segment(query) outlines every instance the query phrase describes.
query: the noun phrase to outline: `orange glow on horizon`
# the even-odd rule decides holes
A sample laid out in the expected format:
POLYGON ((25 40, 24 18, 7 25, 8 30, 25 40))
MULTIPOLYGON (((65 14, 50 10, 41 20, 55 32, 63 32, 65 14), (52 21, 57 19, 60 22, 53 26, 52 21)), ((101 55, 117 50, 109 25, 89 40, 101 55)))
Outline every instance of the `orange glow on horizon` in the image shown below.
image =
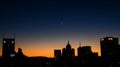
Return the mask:
MULTIPOLYGON (((28 44, 27 46, 25 42, 23 47, 23 45, 19 46, 16 46, 16 53, 17 51, 17 50, 19 47, 22 48, 23 54, 24 54, 29 57, 38 56, 50 57, 54 57, 54 49, 58 49, 63 50, 61 49, 65 48, 67 43, 62 43, 60 44, 56 42, 57 43, 50 43, 53 45, 47 46, 45 44, 43 45, 32 45, 30 43, 28 47, 28 44), (56 46, 56 44, 57 44, 57 45, 56 46)), ((94 52, 98 52, 99 57, 100 55, 100 50, 99 46, 95 45, 91 45, 91 50, 94 52)), ((78 43, 72 42, 70 42, 70 43, 73 49, 74 47, 75 51, 75 56, 77 56, 77 48, 79 47, 78 43)), ((85 45, 84 44, 84 43, 83 42, 82 46, 87 46, 85 45)), ((0 54, 1 56, 2 52, 0 49, 0 54)), ((38 42, 37 44, 39 44, 38 42)), ((88 46, 89 46, 89 45, 88 44, 88 46)))

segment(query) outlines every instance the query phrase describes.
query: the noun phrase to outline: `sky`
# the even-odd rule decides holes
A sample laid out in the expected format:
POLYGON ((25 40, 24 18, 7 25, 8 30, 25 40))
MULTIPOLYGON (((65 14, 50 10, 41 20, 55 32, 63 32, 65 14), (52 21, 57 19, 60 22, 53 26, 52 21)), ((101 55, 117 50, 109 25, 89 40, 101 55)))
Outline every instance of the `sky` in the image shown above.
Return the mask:
MULTIPOLYGON (((77 55, 77 49, 79 46, 79 42, 83 46, 91 46, 93 52, 98 52, 100 56, 100 44, 99 39, 102 38, 109 36, 120 38, 120 18, 120 5, 118 1, 112 0, 16 0, 6 0, 0 2, 0 39, 2 42, 2 35, 3 33, 5 37, 13 37, 15 32, 16 40, 16 52, 19 47, 23 49, 23 53, 27 56, 42 56, 53 57, 54 55, 54 49, 61 49, 65 47, 67 43, 68 39, 69 40, 71 45, 75 50, 75 54, 77 55)), ((0 54, 1 56, 2 47, 2 43, 1 41, 0 48, 0 54)))

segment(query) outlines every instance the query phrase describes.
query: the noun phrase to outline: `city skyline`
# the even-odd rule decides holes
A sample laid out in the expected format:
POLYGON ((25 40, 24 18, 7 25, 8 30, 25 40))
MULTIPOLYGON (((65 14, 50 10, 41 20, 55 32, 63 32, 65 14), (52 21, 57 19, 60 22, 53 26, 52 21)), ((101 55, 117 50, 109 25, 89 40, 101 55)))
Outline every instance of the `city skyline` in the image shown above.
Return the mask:
MULTIPOLYGON (((77 48, 75 48, 72 46, 70 41, 68 40, 66 44, 64 44, 66 45, 61 48, 60 47, 52 49, 52 50, 51 56, 50 54, 49 56, 50 52, 48 52, 48 55, 41 55, 43 54, 39 55, 34 55, 30 56, 32 55, 28 55, 24 52, 26 51, 23 51, 24 54, 29 57, 36 57, 40 56, 49 57, 54 57, 54 51, 53 50, 61 50, 63 53, 62 48, 63 48, 69 44, 71 47, 71 48, 76 49, 74 50, 75 52, 75 56, 78 56, 78 50, 77 50, 79 47, 83 47, 90 46, 92 51, 92 52, 98 53, 98 56, 101 56, 101 49, 100 48, 102 47, 100 47, 99 47, 100 50, 97 52, 98 51, 93 51, 93 48, 89 45, 82 45, 80 41, 77 48)), ((14 45, 15 50, 14 48, 15 52, 17 52, 17 49, 21 47, 17 47, 19 46, 15 47, 16 45, 16 40, 15 39, 17 38, 14 37, 12 38, 3 38, 3 42, 2 42, 4 45, 4 40, 7 39, 12 39, 9 41, 14 40, 13 44, 14 43, 15 43, 14 45)), ((110 38, 108 39, 113 38, 115 38, 110 36, 108 37, 104 37, 106 38, 110 38)), ((104 38, 100 38, 99 40, 101 43, 101 39, 102 39, 104 38)), ((119 38, 118 40, 118 45, 119 43, 119 38)), ((34 54, 34 50, 32 50, 33 52, 34 54)), ((98 50, 98 47, 97 49, 95 50, 98 50)), ((0 55, 2 55, 2 51, 1 54, 0 55)), ((23 47, 22 49, 24 50, 23 47)), ((43 50, 42 52, 44 52, 43 50)), ((99 45, 100 46, 100 43, 99 45)), ((1 46, 1 48, 2 48, 2 47, 1 46)), ((28 46, 28 48, 29 48, 29 47, 28 46)), ((39 48, 39 47, 38 46, 38 48, 39 48)), ((35 47, 35 49, 36 49, 36 48, 35 47)), ((39 51, 38 50, 38 52, 39 52, 39 51)))
MULTIPOLYGON (((0 40, 2 40, 2 34, 4 34, 6 38, 7 37, 13 37, 15 32, 16 36, 16 51, 18 47, 22 48, 25 55, 30 56, 46 56, 53 57, 54 55, 53 49, 57 48, 60 49, 66 46, 67 40, 69 40, 71 44, 72 47, 76 49, 79 47, 79 43, 84 46, 91 46, 93 51, 95 52, 99 52, 99 56, 100 54, 100 44, 99 39, 105 37, 109 36, 116 37, 120 38, 120 22, 119 16, 120 18, 120 8, 119 10, 120 5, 119 2, 112 0, 106 1, 108 0, 86 0, 82 1, 74 0, 75 1, 69 0, 56 0, 58 1, 42 0, 39 1, 35 0, 19 0, 15 1, 14 0, 10 1, 4 1, 0 2, 1 11, 0 12, 1 16, 0 14, 0 40)), ((0 52, 1 54, 1 50, 2 44, 0 44, 0 52)))
POLYGON ((91 46, 81 46, 81 44, 79 44, 79 47, 77 49, 77 56, 75 56, 75 50, 71 45, 69 41, 69 39, 66 45, 67 46, 61 49, 63 50, 59 49, 54 49, 54 57, 37 56, 31 57, 24 55, 24 54, 21 48, 18 48, 18 49, 17 53, 15 50, 15 46, 16 40, 15 42, 15 37, 13 38, 3 38, 2 41, 2 58, 0 58, 0 65, 4 67, 15 67, 20 65, 21 66, 31 66, 31 67, 35 66, 39 67, 39 65, 43 67, 55 67, 57 66, 62 67, 66 66, 71 67, 77 67, 82 66, 87 67, 91 66, 95 67, 97 66, 101 67, 102 66, 109 67, 113 66, 114 67, 119 67, 120 65, 120 44, 118 42, 120 41, 118 41, 119 39, 115 37, 105 37, 100 39, 100 46, 101 52, 101 56, 98 56, 98 52, 94 52, 91 50, 91 46))
MULTIPOLYGON (((90 46, 90 45, 82 45, 82 42, 79 41, 79 42, 77 43, 77 45, 75 45, 75 42, 77 42, 76 40, 75 42, 72 41, 66 40, 64 44, 64 46, 54 48, 54 47, 52 48, 53 49, 48 51, 47 53, 45 53, 46 55, 43 54, 43 55, 40 53, 41 51, 38 50, 37 53, 40 53, 40 55, 39 54, 38 55, 34 55, 35 52, 34 50, 31 50, 33 52, 33 55, 32 54, 31 55, 29 53, 26 53, 26 51, 23 51, 25 55, 29 57, 33 57, 33 56, 46 56, 46 57, 54 57, 54 52, 53 51, 54 49, 61 49, 67 45, 68 41, 69 41, 69 43, 70 43, 71 47, 73 47, 75 49, 75 56, 77 56, 77 48, 81 46, 90 46), (73 45, 72 43, 74 43, 73 45), (51 52, 48 52, 51 51, 51 52), (76 48, 75 47, 76 46, 76 48), (49 55, 50 54, 50 55, 49 55)), ((15 37, 6 37, 6 36, 3 36, 3 38, 2 39, 4 39, 4 38, 6 39, 7 38, 7 39, 11 39, 11 38, 14 39, 15 38, 15 50, 17 52, 18 48, 21 48, 19 46, 18 47, 16 42, 17 42, 17 39, 15 37)), ((2 55, 2 47, 1 47, 1 52, 0 55, 2 55)), ((26 46, 27 47, 27 49, 31 49, 31 48, 29 48, 29 46, 26 46)), ((100 57, 100 52, 98 52, 100 57)), ((3 42, 1 41, 1 45, 3 42)), ((24 46, 22 48, 24 50, 24 46)), ((44 53, 44 51, 42 51, 44 53)), ((47 47, 47 46, 46 46, 47 47)), ((39 48, 39 47, 38 47, 39 48)), ((36 48, 35 49, 36 49, 36 48)), ((46 48, 47 49, 47 48, 46 48)), ((100 48, 99 48, 100 49, 100 48)), ((93 49, 92 49, 93 50, 93 49)), ((94 52, 94 51, 93 51, 94 52)), ((96 51, 97 52, 97 51, 96 51)))

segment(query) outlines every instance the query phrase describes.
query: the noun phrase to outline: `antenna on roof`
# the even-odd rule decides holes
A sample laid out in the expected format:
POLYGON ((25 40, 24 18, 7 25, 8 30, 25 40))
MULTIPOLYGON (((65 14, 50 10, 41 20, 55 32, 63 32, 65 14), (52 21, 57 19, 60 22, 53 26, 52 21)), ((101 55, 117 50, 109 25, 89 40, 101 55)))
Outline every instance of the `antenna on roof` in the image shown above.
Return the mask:
POLYGON ((81 42, 79 42, 79 47, 81 47, 81 42))
POLYGON ((16 35, 14 32, 14 40, 16 35))
POLYGON ((68 39, 68 43, 69 45, 69 41, 68 39))

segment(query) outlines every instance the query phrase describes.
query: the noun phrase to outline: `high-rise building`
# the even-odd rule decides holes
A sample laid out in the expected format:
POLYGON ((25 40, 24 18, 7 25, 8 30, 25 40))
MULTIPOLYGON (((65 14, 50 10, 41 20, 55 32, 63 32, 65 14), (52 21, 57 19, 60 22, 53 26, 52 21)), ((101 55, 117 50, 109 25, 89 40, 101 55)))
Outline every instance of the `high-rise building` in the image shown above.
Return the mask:
POLYGON ((120 48, 119 50, 120 47, 118 43, 118 38, 110 37, 104 37, 106 38, 101 38, 100 41, 101 51, 101 55, 102 57, 111 58, 118 58, 119 56, 120 48))
POLYGON ((2 58, 8 59, 6 58, 14 57, 15 55, 15 39, 13 38, 3 38, 2 43, 2 58))

